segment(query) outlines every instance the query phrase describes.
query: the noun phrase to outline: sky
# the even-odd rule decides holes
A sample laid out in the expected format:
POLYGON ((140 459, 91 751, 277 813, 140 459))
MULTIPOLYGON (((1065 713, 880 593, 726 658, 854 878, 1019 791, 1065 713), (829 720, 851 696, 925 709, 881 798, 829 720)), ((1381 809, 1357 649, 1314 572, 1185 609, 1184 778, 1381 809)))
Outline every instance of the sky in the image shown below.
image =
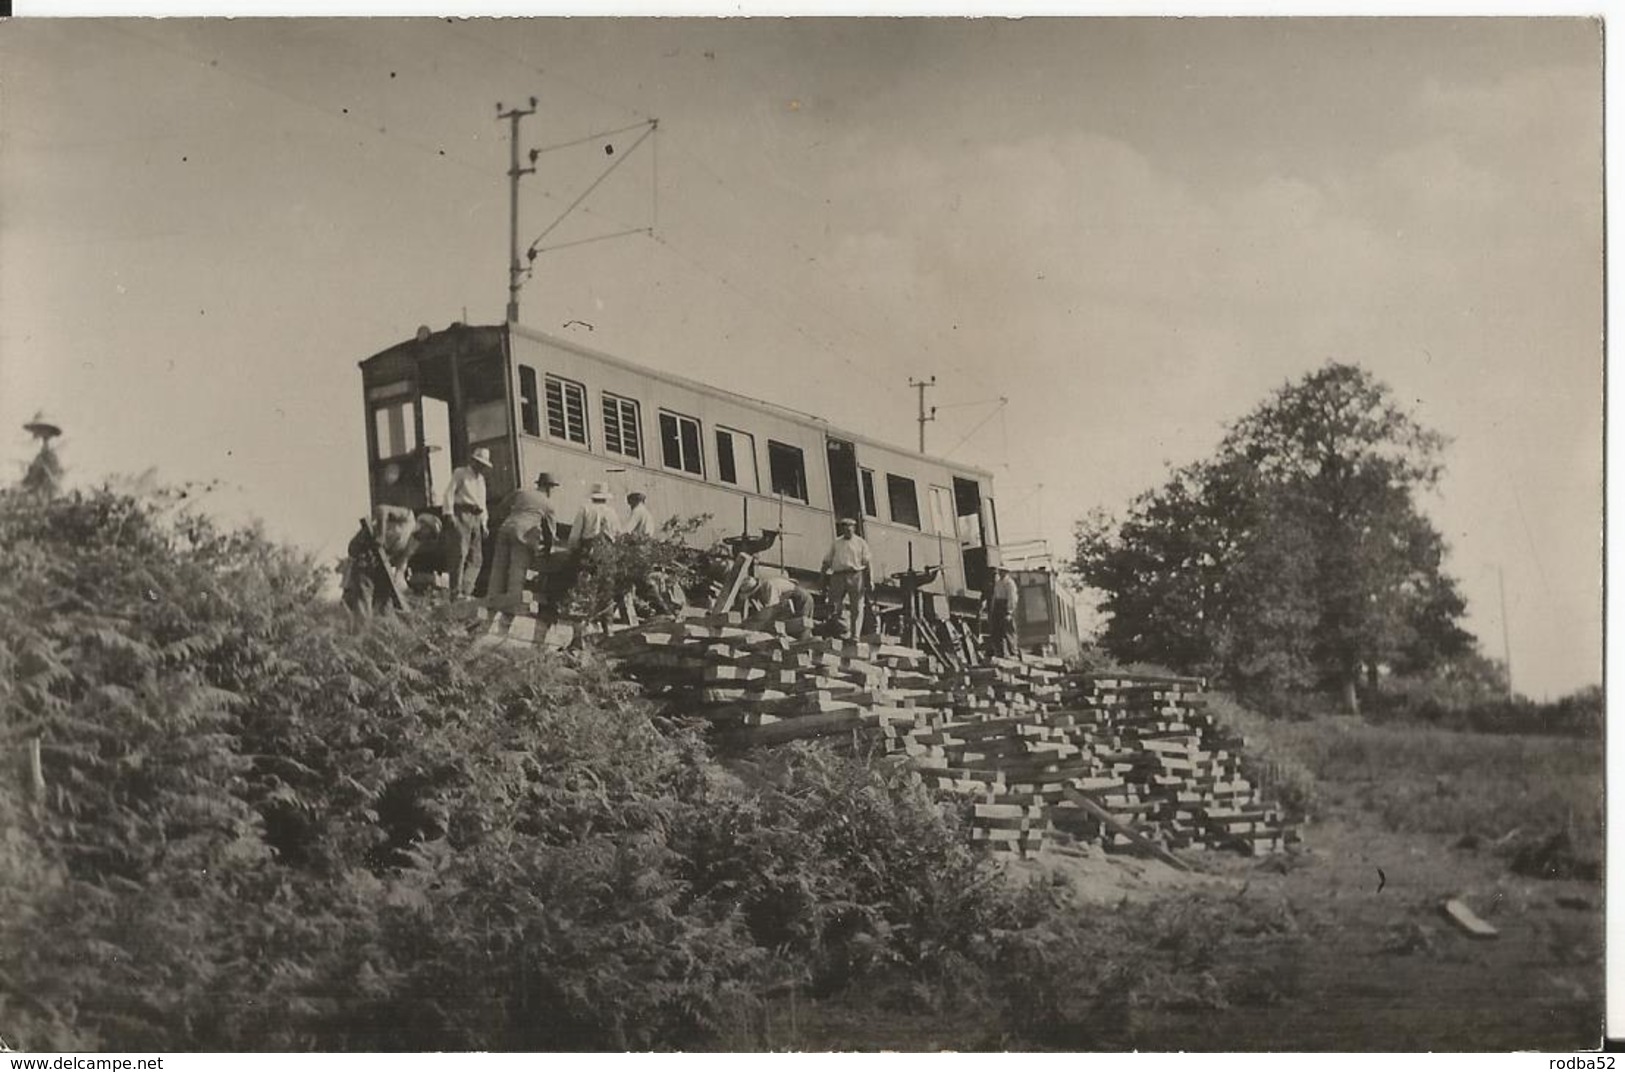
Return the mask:
POLYGON ((1539 699, 1602 679, 1603 205, 1601 24, 1585 19, 1154 19, 19 20, 0 27, 0 467, 18 474, 32 451, 22 424, 39 408, 65 426, 62 459, 79 481, 155 468, 165 480, 220 480, 208 503, 329 558, 338 556, 367 498, 358 361, 429 326, 500 322, 506 297, 509 139, 496 105, 538 103, 519 129, 522 150, 586 140, 542 154, 521 185, 521 243, 537 236, 614 161, 621 161, 547 240, 522 289, 521 322, 639 362, 807 411, 904 446, 916 439, 914 379, 935 375, 927 449, 994 470, 1004 538, 1043 538, 1064 557, 1074 521, 1096 506, 1117 512, 1176 467, 1210 454, 1227 424, 1328 359, 1362 364, 1450 444, 1443 481, 1421 504, 1452 546, 1447 565, 1469 600, 1468 626, 1496 658, 1510 646, 1515 687, 1539 699), (659 133, 632 148, 649 117, 659 133))

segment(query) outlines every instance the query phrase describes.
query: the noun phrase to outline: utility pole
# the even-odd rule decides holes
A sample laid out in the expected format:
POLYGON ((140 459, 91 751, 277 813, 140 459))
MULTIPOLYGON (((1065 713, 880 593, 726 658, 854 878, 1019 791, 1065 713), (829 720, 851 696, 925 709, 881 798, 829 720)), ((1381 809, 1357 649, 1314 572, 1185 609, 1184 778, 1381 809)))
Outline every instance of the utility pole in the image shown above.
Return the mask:
POLYGON ((1507 697, 1510 702, 1514 697, 1512 674, 1512 662, 1510 649, 1509 630, 1507 619, 1503 568, 1498 564, 1497 568, 1503 638, 1503 644, 1507 677, 1507 697))
POLYGON ((916 381, 911 377, 909 383, 910 388, 918 390, 919 452, 923 454, 925 450, 925 424, 936 419, 937 407, 932 406, 928 417, 924 400, 926 389, 935 386, 937 378, 933 375, 927 380, 916 381))
POLYGON ((509 296, 506 308, 506 320, 510 323, 518 323, 518 295, 521 271, 518 248, 518 192, 520 176, 534 172, 537 153, 532 152, 530 156, 532 167, 521 169, 519 155, 519 121, 525 116, 534 114, 538 101, 533 95, 529 100, 530 106, 527 110, 516 108, 504 111, 500 101, 496 105, 499 119, 507 119, 510 124, 510 152, 511 162, 508 174, 510 178, 510 239, 509 296))

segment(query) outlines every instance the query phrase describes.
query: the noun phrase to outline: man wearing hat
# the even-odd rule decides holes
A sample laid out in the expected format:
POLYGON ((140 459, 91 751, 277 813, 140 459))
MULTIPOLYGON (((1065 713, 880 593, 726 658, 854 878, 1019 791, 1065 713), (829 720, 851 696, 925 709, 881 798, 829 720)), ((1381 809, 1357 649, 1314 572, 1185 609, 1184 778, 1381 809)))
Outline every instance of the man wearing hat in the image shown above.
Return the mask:
POLYGON ((849 636, 860 636, 863 622, 865 593, 870 583, 871 559, 869 547, 864 539, 856 534, 856 520, 842 517, 838 522, 838 534, 822 562, 822 570, 826 577, 826 596, 831 604, 831 615, 838 618, 843 604, 847 607, 849 636))
POLYGON ((1016 626, 1016 613, 1019 601, 1019 589, 1014 579, 1007 569, 1000 566, 993 569, 995 580, 988 597, 990 646, 993 654, 1000 656, 1015 656, 1019 648, 1016 626))
POLYGON ((599 539, 612 540, 619 534, 620 526, 616 513, 609 505, 611 493, 607 483, 600 482, 593 485, 589 497, 589 502, 582 506, 575 519, 569 536, 568 545, 571 550, 584 553, 599 539))
POLYGON ((560 484, 550 473, 543 471, 536 477, 534 489, 517 488, 505 500, 499 511, 506 516, 495 537, 492 567, 487 586, 487 606, 494 611, 512 609, 522 601, 533 553, 539 552, 545 560, 555 546, 554 506, 549 493, 560 484))
POLYGON ((489 449, 481 446, 473 451, 468 465, 453 469, 443 503, 448 522, 445 530, 446 560, 451 600, 456 601, 471 594, 480 572, 483 558, 483 540, 486 533, 487 493, 485 477, 494 468, 489 449))
POLYGON ((626 500, 630 511, 625 530, 627 536, 640 536, 652 538, 655 534, 654 520, 646 502, 646 495, 640 491, 633 491, 627 495, 626 500))

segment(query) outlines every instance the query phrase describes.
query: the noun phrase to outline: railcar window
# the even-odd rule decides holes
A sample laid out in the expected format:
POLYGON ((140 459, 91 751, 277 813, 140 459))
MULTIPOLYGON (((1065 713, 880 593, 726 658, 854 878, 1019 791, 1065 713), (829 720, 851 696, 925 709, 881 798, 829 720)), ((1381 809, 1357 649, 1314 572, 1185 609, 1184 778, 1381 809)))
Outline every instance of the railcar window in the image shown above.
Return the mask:
POLYGON ((805 502, 809 501, 803 451, 797 447, 768 440, 771 486, 773 493, 779 494, 805 502))
POLYGON ((521 420, 523 431, 530 436, 540 436, 539 397, 535 369, 521 364, 518 368, 521 400, 521 420))
POLYGON ((550 436, 583 445, 588 443, 586 420, 586 398, 585 389, 581 384, 549 374, 545 378, 548 430, 550 436))
POLYGON ((642 461, 642 436, 638 402, 603 391, 602 398, 603 432, 605 451, 642 461))
POLYGON ((699 422, 692 418, 662 410, 659 415, 661 433, 663 461, 665 467, 703 476, 699 422))
POLYGON ((374 412, 377 458, 381 460, 399 457, 412 453, 417 447, 418 435, 416 410, 412 400, 409 398, 399 402, 377 407, 374 412))
POLYGON ((977 481, 955 476, 953 480, 954 507, 957 517, 957 526, 962 544, 971 545, 985 544, 981 515, 979 485, 977 481))
POLYGON ((874 481, 874 471, 867 469, 860 469, 860 483, 863 514, 868 517, 879 517, 878 512, 874 481))
POLYGON ((897 524, 909 526, 917 529, 921 527, 919 509, 915 482, 911 479, 893 474, 887 474, 888 497, 892 522, 897 524))
POLYGON ((717 466, 717 476, 721 482, 752 491, 759 490, 758 476, 754 448, 754 437, 749 433, 719 427, 715 431, 717 466))

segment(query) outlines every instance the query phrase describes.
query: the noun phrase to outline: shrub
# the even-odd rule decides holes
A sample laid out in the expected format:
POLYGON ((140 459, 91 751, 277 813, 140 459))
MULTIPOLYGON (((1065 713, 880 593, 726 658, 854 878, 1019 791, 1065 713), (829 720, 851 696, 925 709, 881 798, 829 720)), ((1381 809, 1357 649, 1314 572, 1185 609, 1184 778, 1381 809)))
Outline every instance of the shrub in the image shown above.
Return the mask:
POLYGON ((692 896, 666 840, 707 804, 703 745, 689 732, 657 729, 632 691, 589 658, 513 658, 479 649, 458 624, 436 619, 379 623, 359 632, 317 597, 324 578, 309 560, 271 545, 255 531, 223 532, 166 498, 139 500, 104 490, 50 499, 0 493, 0 702, 0 748, 10 757, 41 741, 48 800, 33 807, 13 778, 0 788, 8 829, 0 891, 9 984, 0 985, 0 1014, 13 1044, 142 1048, 565 1048, 672 1045, 709 1031, 747 1001, 765 966, 729 902, 692 896))
POLYGON ((1150 1007, 1219 1009, 1232 1005, 1270 1005, 1293 993, 1301 970, 1305 945, 1294 914, 1282 904, 1205 894, 1141 903, 1124 901, 1111 908, 1077 905, 1069 890, 1051 889, 1043 910, 1025 927, 998 933, 990 962, 991 992, 998 1001, 1006 1031, 1015 1039, 1069 1047, 1102 1047, 1132 1043, 1132 1011, 1150 1007))
POLYGON ((922 985, 912 993, 953 995, 973 985, 977 938, 1008 924, 1014 908, 1003 872, 983 853, 973 851, 956 809, 937 802, 910 771, 892 764, 839 754, 822 745, 802 743, 779 748, 757 760, 751 776, 755 791, 737 792, 698 818, 683 840, 684 872, 697 893, 735 902, 756 942, 794 956, 815 993, 830 993, 863 978, 883 977, 922 985))
POLYGON ((754 789, 726 783, 696 731, 664 721, 590 652, 568 655, 488 649, 448 616, 386 618, 358 627, 321 598, 323 571, 254 531, 222 531, 171 495, 143 500, 102 489, 53 499, 0 492, 0 755, 15 758, 40 741, 47 799, 32 801, 26 779, 0 779, 0 949, 0 1022, 13 1046, 174 1050, 656 1048, 743 1037, 764 994, 806 983, 825 993, 872 983, 890 1000, 931 1003, 989 990, 1000 934, 1037 927, 1058 902, 1046 892, 1011 892, 999 868, 968 845, 958 815, 895 766, 803 744, 769 754, 754 789))
POLYGON ((658 535, 651 537, 638 536, 596 541, 586 556, 569 592, 569 610, 579 618, 596 618, 610 612, 622 596, 639 592, 650 577, 664 577, 664 587, 695 593, 709 581, 711 557, 708 552, 688 546, 688 539, 709 520, 710 514, 684 519, 673 517, 667 519, 658 535))

